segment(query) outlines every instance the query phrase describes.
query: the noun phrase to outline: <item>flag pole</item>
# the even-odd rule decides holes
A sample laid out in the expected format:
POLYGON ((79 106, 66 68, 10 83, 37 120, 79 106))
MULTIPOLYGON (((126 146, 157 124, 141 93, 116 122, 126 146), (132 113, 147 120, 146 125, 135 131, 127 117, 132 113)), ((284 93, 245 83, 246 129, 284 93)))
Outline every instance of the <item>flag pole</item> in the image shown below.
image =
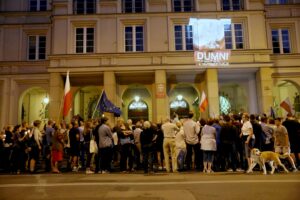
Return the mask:
POLYGON ((99 103, 104 91, 104 89, 102 89, 101 95, 99 97, 96 105, 92 115, 92 119, 93 119, 96 111, 99 103))

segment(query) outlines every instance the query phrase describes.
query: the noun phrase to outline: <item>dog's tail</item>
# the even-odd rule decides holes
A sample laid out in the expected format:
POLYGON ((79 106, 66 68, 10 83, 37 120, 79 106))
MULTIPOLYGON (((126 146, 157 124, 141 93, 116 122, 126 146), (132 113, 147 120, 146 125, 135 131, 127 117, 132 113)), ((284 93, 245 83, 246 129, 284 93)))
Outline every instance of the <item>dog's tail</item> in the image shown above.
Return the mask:
POLYGON ((278 154, 277 152, 279 158, 282 159, 287 159, 285 158, 289 157, 289 153, 282 154, 278 154))

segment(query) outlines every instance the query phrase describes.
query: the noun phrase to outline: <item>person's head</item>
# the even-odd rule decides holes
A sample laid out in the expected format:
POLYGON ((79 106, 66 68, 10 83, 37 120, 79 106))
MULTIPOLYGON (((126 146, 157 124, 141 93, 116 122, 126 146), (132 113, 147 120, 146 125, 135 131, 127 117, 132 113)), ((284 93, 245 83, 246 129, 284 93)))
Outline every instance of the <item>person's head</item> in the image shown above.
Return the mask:
POLYGON ((149 129, 151 127, 151 123, 148 121, 144 121, 143 125, 144 129, 149 129))
POLYGON ((249 121, 249 114, 248 113, 244 113, 242 116, 243 121, 249 121))
POLYGON ((181 128, 182 124, 179 120, 178 122, 177 120, 176 125, 178 128, 181 128))
POLYGON ((225 122, 229 123, 231 119, 229 115, 225 115, 223 118, 225 122))
POLYGON ((281 124, 282 118, 278 117, 276 118, 275 119, 275 124, 276 126, 280 126, 281 124))
POLYGON ((41 120, 35 120, 33 123, 34 127, 39 127, 41 124, 41 120))
POLYGON ((128 119, 127 122, 130 127, 132 124, 132 120, 130 119, 128 119))
POLYGON ((108 122, 108 118, 104 116, 102 117, 101 118, 101 124, 107 124, 108 122))
POLYGON ((54 125, 53 124, 53 120, 49 120, 47 124, 50 126, 54 125))
POLYGON ((255 121, 256 120, 256 116, 253 114, 250 115, 250 120, 253 121, 255 121))
POLYGON ((77 128, 78 126, 78 121, 76 120, 75 119, 72 123, 72 127, 73 127, 77 128))
POLYGON ((16 125, 13 130, 14 133, 22 131, 21 130, 21 125, 16 125))
POLYGON ((137 122, 136 123, 135 127, 137 128, 141 128, 142 127, 142 123, 139 121, 137 122))
POLYGON ((262 124, 263 123, 267 123, 267 117, 263 116, 261 119, 262 124))
POLYGON ((214 119, 210 118, 209 120, 208 118, 207 125, 211 126, 212 124, 213 126, 214 120, 214 119))

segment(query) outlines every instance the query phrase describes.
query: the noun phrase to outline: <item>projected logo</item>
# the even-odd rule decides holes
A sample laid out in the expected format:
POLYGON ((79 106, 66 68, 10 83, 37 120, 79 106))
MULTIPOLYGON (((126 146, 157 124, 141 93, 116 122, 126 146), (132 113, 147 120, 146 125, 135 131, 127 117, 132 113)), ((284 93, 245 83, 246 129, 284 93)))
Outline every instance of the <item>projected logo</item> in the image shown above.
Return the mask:
POLYGON ((231 51, 225 49, 225 39, 224 24, 231 24, 231 19, 203 19, 191 18, 188 24, 193 26, 193 35, 194 57, 195 61, 197 65, 204 66, 227 66, 229 65, 228 61, 230 57, 231 51))

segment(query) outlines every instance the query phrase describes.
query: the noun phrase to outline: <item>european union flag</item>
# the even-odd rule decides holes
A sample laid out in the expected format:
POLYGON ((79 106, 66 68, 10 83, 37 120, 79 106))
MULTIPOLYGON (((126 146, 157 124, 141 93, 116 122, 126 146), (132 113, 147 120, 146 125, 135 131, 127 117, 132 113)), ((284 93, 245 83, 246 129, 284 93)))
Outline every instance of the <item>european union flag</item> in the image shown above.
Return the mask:
POLYGON ((115 113, 113 114, 117 117, 119 117, 121 115, 121 111, 119 107, 117 107, 108 99, 106 94, 104 90, 103 92, 99 102, 97 106, 97 109, 103 112, 115 113))
POLYGON ((272 106, 271 106, 270 111, 270 115, 274 120, 276 117, 275 112, 272 106))

